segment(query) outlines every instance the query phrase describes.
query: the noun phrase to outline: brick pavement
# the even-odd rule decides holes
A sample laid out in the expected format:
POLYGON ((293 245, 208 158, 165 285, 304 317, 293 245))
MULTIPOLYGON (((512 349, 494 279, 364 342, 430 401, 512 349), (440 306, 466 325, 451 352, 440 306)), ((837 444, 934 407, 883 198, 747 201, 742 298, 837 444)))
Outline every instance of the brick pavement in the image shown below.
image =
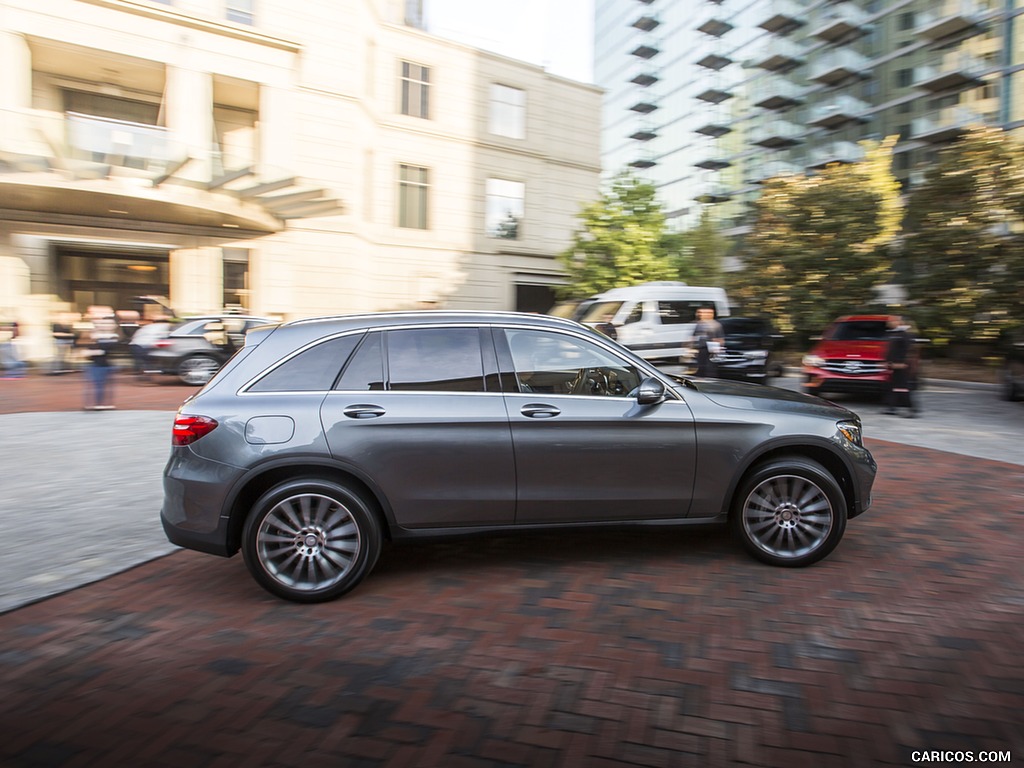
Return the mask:
POLYGON ((796 570, 770 568, 751 561, 719 530, 600 532, 493 537, 387 548, 372 576, 345 599, 316 607, 273 600, 251 581, 241 562, 181 551, 108 579, 0 616, 0 764, 7 766, 543 766, 909 766, 911 749, 1010 750, 1016 764, 1024 755, 1024 569, 1020 568, 1024 467, 873 440, 881 469, 872 511, 852 522, 839 549, 815 568, 796 570))
MULTIPOLYGON (((86 401, 88 383, 83 372, 75 372, 50 376, 36 371, 21 379, 5 379, 0 382, 0 414, 34 412, 60 412, 81 410, 86 401)), ((120 410, 152 410, 175 411, 187 397, 196 392, 199 388, 180 385, 171 377, 139 378, 125 370, 118 370, 113 377, 113 402, 120 410)))

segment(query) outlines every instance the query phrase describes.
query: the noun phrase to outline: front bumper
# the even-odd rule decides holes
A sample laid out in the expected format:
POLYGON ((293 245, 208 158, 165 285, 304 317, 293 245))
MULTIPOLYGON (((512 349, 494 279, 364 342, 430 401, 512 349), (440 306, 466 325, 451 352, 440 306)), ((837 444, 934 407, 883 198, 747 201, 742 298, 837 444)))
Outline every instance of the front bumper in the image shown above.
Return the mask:
POLYGON ((813 368, 805 368, 803 370, 804 381, 801 386, 806 393, 815 394, 823 391, 842 393, 882 393, 888 388, 888 373, 856 376, 846 376, 813 368))

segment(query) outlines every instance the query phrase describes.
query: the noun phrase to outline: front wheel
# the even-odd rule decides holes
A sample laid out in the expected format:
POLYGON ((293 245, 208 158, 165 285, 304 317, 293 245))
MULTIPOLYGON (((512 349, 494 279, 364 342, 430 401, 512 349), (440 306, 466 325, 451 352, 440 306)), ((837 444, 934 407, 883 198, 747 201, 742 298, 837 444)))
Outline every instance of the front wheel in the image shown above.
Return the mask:
POLYGON ((774 565, 796 567, 813 564, 828 555, 838 544, 844 533, 847 518, 845 498, 836 480, 824 467, 810 459, 792 457, 767 462, 755 468, 743 481, 736 495, 730 520, 734 534, 749 553, 759 560, 774 565))
POLYGON ((377 517, 357 493, 336 482, 308 479, 285 481, 264 493, 252 508, 243 528, 243 556, 250 573, 259 584, 274 595, 296 602, 310 603, 332 600, 351 590, 366 577, 375 564, 381 548, 381 532, 377 517))

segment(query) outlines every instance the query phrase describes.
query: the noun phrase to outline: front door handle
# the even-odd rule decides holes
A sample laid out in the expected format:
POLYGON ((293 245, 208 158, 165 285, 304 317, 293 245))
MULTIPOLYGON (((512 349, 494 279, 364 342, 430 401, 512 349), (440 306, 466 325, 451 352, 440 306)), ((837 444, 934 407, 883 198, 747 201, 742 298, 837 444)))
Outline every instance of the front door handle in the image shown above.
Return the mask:
POLYGON ((532 403, 522 406, 521 411, 522 415, 532 418, 551 418, 560 414, 560 409, 550 405, 542 404, 532 403))
POLYGON ((375 418, 385 414, 385 409, 381 406, 370 404, 356 404, 345 407, 343 414, 347 417, 355 419, 362 419, 375 418))

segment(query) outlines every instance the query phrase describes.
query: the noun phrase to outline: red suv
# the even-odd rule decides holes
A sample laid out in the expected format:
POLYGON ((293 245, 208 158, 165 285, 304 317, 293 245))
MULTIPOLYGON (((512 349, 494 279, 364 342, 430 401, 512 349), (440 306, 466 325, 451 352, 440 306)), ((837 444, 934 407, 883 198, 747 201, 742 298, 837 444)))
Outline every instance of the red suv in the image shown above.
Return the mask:
POLYGON ((803 360, 804 381, 801 386, 804 393, 821 395, 825 392, 867 392, 884 393, 890 375, 885 363, 888 340, 887 329, 888 315, 857 315, 840 317, 831 324, 803 360))

